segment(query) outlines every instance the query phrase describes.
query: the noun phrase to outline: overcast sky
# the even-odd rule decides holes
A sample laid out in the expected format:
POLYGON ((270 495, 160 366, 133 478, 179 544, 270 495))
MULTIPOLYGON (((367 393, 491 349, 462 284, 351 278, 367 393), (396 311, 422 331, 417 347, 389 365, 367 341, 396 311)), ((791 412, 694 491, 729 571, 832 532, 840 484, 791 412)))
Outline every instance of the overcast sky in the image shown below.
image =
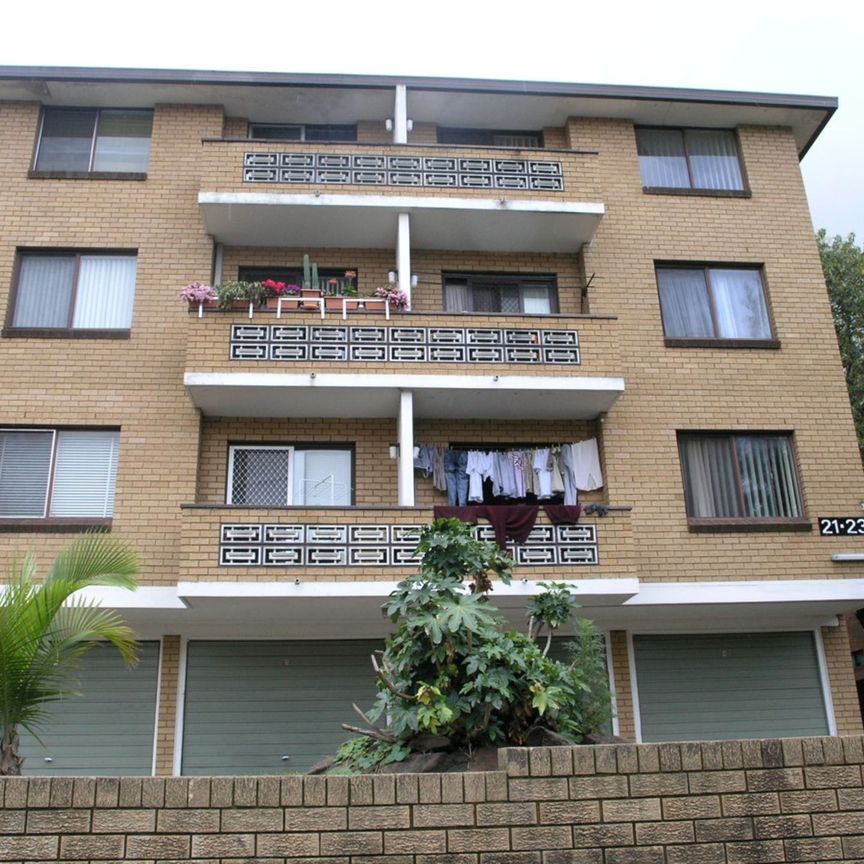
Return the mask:
POLYGON ((434 0, 428 3, 343 0, 256 0, 246 3, 190 3, 186 0, 152 0, 141 5, 93 0, 43 0, 39 4, 11 3, 5 10, 0 64, 444 76, 690 87, 838 96, 841 106, 802 164, 815 227, 864 240, 864 44, 864 1, 836 0, 832 3, 797 0, 728 0, 714 5, 693 0, 608 0, 604 3, 555 0, 514 4, 505 0, 434 0))

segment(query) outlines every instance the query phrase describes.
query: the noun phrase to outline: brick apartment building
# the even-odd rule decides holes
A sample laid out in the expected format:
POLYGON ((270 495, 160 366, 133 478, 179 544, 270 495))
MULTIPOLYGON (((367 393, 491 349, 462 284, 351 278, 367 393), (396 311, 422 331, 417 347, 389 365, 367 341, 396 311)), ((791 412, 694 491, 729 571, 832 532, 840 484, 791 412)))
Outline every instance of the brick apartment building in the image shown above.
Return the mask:
MULTIPOLYGON (((412 571, 410 527, 428 523, 448 498, 437 476, 414 468, 414 453, 506 453, 510 462, 598 448, 601 469, 580 485, 578 522, 555 520, 541 505, 528 541, 512 544, 518 579, 493 594, 497 606, 518 624, 538 580, 570 581, 585 612, 605 632, 620 735, 641 741, 861 733, 848 637, 837 616, 862 605, 864 566, 859 537, 820 534, 820 517, 861 517, 864 482, 799 163, 836 107, 829 98, 655 88, 434 79, 3 67, 0 71, 0 365, 0 562, 31 548, 44 565, 77 531, 98 527, 132 540, 144 558, 139 592, 98 591, 103 604, 120 609, 143 639, 141 664, 130 673, 109 652, 92 654, 83 672, 83 697, 60 708, 42 746, 27 742, 27 773, 214 774, 303 770, 342 741, 352 702, 369 705, 373 688, 368 656, 389 630, 379 608, 396 581, 412 571), (354 270, 359 298, 226 311, 188 308, 177 299, 185 284, 246 278, 303 281, 306 255, 326 293, 354 270), (392 283, 411 296, 407 313, 361 299, 392 283)), ((511 491, 509 505, 536 500, 511 491)))

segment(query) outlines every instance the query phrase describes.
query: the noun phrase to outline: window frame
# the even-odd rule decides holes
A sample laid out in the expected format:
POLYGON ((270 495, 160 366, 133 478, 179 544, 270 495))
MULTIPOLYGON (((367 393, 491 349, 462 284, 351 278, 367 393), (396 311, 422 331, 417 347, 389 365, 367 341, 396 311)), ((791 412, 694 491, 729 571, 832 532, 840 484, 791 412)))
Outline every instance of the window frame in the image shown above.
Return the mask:
POLYGON ((560 300, 557 274, 535 274, 479 272, 442 271, 441 277, 442 281, 442 309, 446 314, 471 315, 500 315, 505 316, 522 315, 534 318, 560 314, 560 300), (493 312, 469 310, 464 311, 448 310, 446 306, 448 280, 467 280, 469 292, 473 290, 472 281, 493 282, 497 285, 514 286, 520 289, 520 312, 491 311, 493 312), (542 286, 549 288, 550 300, 550 311, 542 313, 524 312, 524 299, 521 293, 522 287, 542 286))
POLYGON ((99 171, 92 168, 95 159, 100 121, 103 112, 117 111, 127 113, 149 114, 151 118, 150 144, 152 149, 153 136, 152 131, 152 121, 156 112, 151 108, 135 108, 68 106, 64 105, 48 106, 42 105, 32 161, 28 175, 29 179, 82 179, 143 181, 148 177, 151 154, 148 150, 148 162, 146 171, 99 171), (46 115, 53 110, 95 112, 88 165, 88 170, 36 169, 43 140, 43 133, 46 115))
POLYGON ((286 143, 302 143, 345 144, 358 143, 358 123, 333 124, 329 123, 266 123, 248 122, 247 127, 247 135, 249 140, 273 141, 280 141, 286 143), (299 129, 301 135, 298 139, 259 137, 254 134, 256 128, 282 128, 299 129), (334 137, 330 138, 307 138, 307 129, 324 130, 353 130, 353 138, 334 137))
POLYGON ((441 146, 497 148, 513 150, 538 149, 545 149, 545 141, 542 129, 505 129, 493 128, 436 126, 436 143, 441 146), (516 145, 495 143, 493 137, 497 135, 506 136, 536 136, 537 143, 533 145, 516 145), (464 140, 442 140, 442 132, 447 137, 461 138, 464 140))
POLYGON ((654 266, 658 302, 665 347, 682 348, 780 349, 782 344, 777 334, 764 265, 718 262, 655 261, 654 266), (667 328, 663 308, 660 270, 686 270, 703 272, 709 301, 709 308, 713 329, 716 334, 719 328, 717 311, 711 274, 711 270, 739 270, 756 271, 759 275, 766 312, 766 318, 770 336, 766 338, 751 339, 734 337, 730 338, 716 335, 710 337, 703 336, 685 337, 667 335, 667 328))
POLYGON ((346 442, 294 442, 290 443, 269 441, 259 442, 233 441, 228 443, 228 449, 226 466, 225 499, 226 506, 259 509, 279 509, 283 508, 316 509, 343 509, 356 506, 356 447, 354 443, 346 442), (296 504, 290 502, 283 505, 258 505, 236 504, 232 500, 234 473, 233 475, 234 454, 237 449, 254 450, 291 450, 287 490, 293 500, 295 456, 297 452, 329 450, 347 452, 350 459, 350 483, 349 493, 350 504, 324 505, 296 504))
POLYGON ((809 517, 807 502, 802 481, 801 467, 794 431, 788 430, 739 429, 735 430, 679 429, 676 433, 679 466, 688 530, 693 533, 782 531, 813 531, 813 526, 809 517), (687 438, 722 439, 731 441, 734 461, 736 491, 740 504, 744 504, 744 490, 740 467, 740 457, 735 441, 740 438, 769 438, 784 439, 787 444, 795 474, 795 483, 800 503, 801 515, 793 517, 758 517, 748 516, 738 517, 722 516, 712 517, 691 515, 688 505, 688 477, 685 465, 684 442, 687 438))
MULTIPOLYGON (((72 326, 78 294, 81 258, 86 256, 99 257, 130 257, 138 259, 138 250, 122 249, 43 249, 17 248, 15 257, 12 286, 10 291, 5 320, 1 335, 5 338, 119 339, 129 339, 131 335, 131 323, 129 328, 76 328, 72 326), (22 260, 27 257, 75 258, 74 279, 66 327, 22 327, 13 325, 19 294, 22 260)), ((132 311, 134 316, 135 297, 133 293, 132 311)))
POLYGON ((739 132, 737 128, 717 127, 696 127, 635 124, 634 129, 640 172, 640 182, 642 179, 641 158, 638 152, 639 146, 639 130, 653 130, 677 131, 681 134, 690 186, 686 187, 646 186, 642 181, 642 189, 645 194, 747 198, 753 197, 743 157, 739 132), (686 142, 686 133, 690 131, 727 132, 733 137, 742 185, 742 189, 716 189, 694 186, 694 174, 686 142))
POLYGON ((65 432, 98 432, 118 435, 114 482, 116 490, 117 477, 119 473, 120 449, 122 430, 120 426, 58 426, 46 427, 16 426, 7 424, 0 426, 0 432, 52 434, 51 452, 48 469, 48 480, 43 508, 44 516, 0 516, 0 533, 19 532, 23 531, 37 533, 77 533, 83 530, 102 532, 111 532, 115 506, 110 516, 50 516, 51 505, 56 482, 57 455, 59 435, 65 432))

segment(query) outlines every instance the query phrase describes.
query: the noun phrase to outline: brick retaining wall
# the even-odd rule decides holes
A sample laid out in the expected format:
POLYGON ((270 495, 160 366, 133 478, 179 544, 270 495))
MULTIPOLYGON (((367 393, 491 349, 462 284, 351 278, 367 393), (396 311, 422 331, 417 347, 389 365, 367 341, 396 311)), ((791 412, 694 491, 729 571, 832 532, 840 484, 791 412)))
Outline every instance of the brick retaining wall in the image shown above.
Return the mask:
POLYGON ((511 749, 500 752, 500 770, 486 773, 341 777, 175 778, 8 778, 0 781, 0 862, 203 862, 293 864, 303 861, 333 864, 684 864, 864 861, 864 737, 848 737, 647 745, 511 749))

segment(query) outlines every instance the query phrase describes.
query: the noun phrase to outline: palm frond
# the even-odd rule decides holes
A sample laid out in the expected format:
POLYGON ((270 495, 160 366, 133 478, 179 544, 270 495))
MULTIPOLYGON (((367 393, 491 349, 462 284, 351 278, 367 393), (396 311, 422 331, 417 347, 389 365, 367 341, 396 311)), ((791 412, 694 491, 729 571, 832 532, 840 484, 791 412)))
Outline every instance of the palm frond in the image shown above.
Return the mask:
POLYGON ((124 542, 103 534, 89 533, 83 535, 58 555, 49 572, 46 583, 59 579, 64 579, 71 583, 77 583, 77 589, 99 585, 122 587, 133 591, 137 586, 134 578, 139 568, 138 554, 124 542))

